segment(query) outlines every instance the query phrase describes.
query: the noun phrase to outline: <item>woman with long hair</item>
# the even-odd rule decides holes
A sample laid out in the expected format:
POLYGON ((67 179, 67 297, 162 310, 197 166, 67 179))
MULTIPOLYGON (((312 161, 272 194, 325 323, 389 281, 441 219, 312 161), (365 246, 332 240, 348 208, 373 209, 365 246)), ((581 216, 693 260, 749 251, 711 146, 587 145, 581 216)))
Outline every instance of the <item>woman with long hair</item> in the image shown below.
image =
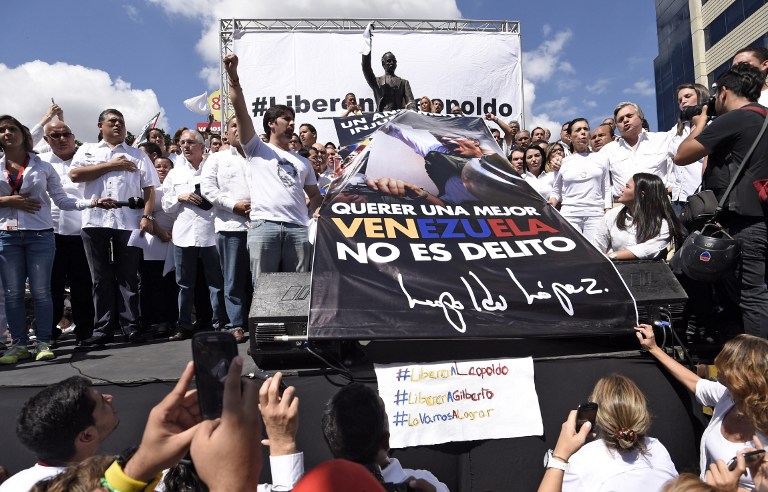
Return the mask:
POLYGON ((658 176, 647 173, 637 173, 626 183, 618 200, 623 206, 612 209, 605 215, 601 230, 596 237, 596 244, 602 253, 607 253, 609 258, 617 260, 652 259, 665 254, 671 241, 678 241, 681 236, 681 227, 669 201, 664 183, 658 176))
POLYGON ((651 420, 645 395, 631 379, 621 375, 615 374, 601 378, 596 384, 588 400, 599 404, 594 429, 597 439, 585 445, 568 458, 568 468, 564 475, 562 491, 582 491, 615 490, 652 492, 660 490, 665 482, 678 475, 668 452, 661 442, 647 435, 651 420))
POLYGON ((26 282, 28 278, 34 307, 35 321, 37 331, 35 344, 36 360, 47 360, 55 357, 49 343, 53 325, 53 305, 51 295, 51 275, 55 250, 55 244, 51 211, 51 199, 62 210, 80 210, 98 205, 98 201, 78 200, 68 196, 64 191, 58 174, 51 164, 42 160, 32 150, 32 144, 28 129, 12 116, 4 115, 0 117, 0 147, 4 153, 0 160, 4 180, 0 180, 0 275, 4 289, 6 314, 12 338, 12 344, 0 359, 0 364, 13 364, 31 356, 27 346, 29 339, 24 301, 26 282))
POLYGON ((524 172, 522 176, 543 198, 547 199, 550 195, 552 191, 553 175, 544 170, 544 165, 545 157, 544 152, 539 146, 531 145, 525 149, 523 159, 524 172))
POLYGON ((571 143, 571 154, 563 158, 560 170, 556 173, 553 183, 553 190, 548 201, 554 206, 561 204, 560 213, 590 241, 594 242, 601 227, 602 219, 606 210, 612 208, 612 202, 608 163, 589 150, 590 129, 587 120, 583 118, 577 118, 570 122, 567 133, 571 143))
POLYGON ((433 106, 431 100, 428 96, 422 96, 419 101, 418 106, 420 111, 430 113, 434 112, 433 111, 433 106))
POLYGON ((548 173, 552 173, 559 172, 565 155, 564 148, 560 142, 555 142, 548 145, 545 155, 546 164, 545 165, 545 171, 548 173))
MULTIPOLYGON (((695 194, 702 182, 702 176, 707 157, 685 166, 672 165, 670 176, 671 197, 673 208, 678 216, 689 195, 695 194)), ((709 99, 709 92, 706 87, 700 84, 681 84, 676 90, 676 101, 681 112, 676 124, 669 132, 674 133, 670 146, 670 152, 675 153, 681 142, 687 138, 692 129, 690 119, 683 119, 683 108, 703 104, 709 99)))
MULTIPOLYGON (((763 443, 768 443, 764 436, 768 434, 768 340, 750 335, 742 334, 726 342, 714 361, 717 372, 717 382, 703 379, 676 361, 656 344, 653 328, 649 325, 640 325, 635 328, 640 345, 662 364, 667 371, 697 397, 698 403, 715 408, 710 421, 702 436, 700 447, 700 469, 702 480, 709 466, 719 460, 728 461, 746 448, 755 448, 755 436, 763 443)), ((755 488, 750 472, 740 478, 739 487, 751 490, 755 488)))

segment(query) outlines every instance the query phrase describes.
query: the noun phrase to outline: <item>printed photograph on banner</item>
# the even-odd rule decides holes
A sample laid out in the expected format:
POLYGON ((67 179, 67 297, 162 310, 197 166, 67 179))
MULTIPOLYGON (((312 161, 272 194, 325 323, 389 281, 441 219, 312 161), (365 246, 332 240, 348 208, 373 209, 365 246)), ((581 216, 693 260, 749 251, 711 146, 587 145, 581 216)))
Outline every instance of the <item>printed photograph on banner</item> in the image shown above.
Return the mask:
POLYGON ((633 297, 611 263, 513 170, 481 118, 441 118, 405 110, 366 137, 365 147, 331 184, 319 213, 312 280, 312 293, 308 337, 372 339, 381 338, 540 337, 630 333, 637 316, 633 297))
POLYGON ((543 424, 534 379, 534 366, 531 358, 465 361, 450 361, 426 364, 420 363, 375 365, 379 394, 385 406, 389 423, 390 447, 397 448, 455 442, 543 435, 543 424))

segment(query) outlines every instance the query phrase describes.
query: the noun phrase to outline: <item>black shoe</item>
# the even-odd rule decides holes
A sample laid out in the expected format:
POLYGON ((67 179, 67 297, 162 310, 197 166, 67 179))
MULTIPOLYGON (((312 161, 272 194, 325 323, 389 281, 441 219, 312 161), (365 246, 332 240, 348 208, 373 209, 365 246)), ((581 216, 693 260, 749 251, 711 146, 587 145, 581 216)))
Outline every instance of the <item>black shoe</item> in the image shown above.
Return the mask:
POLYGON ((127 335, 126 339, 129 343, 136 344, 142 344, 146 342, 146 340, 144 336, 137 330, 136 330, 127 335))
POLYGON ((191 338, 191 333, 185 330, 178 330, 175 334, 170 337, 169 336, 169 341, 182 341, 191 338))
POLYGON ((51 341, 55 341, 59 339, 61 336, 63 332, 62 331, 59 327, 54 327, 52 330, 51 337, 51 341))
POLYGON ((100 332, 94 332, 91 337, 83 340, 80 345, 82 347, 101 347, 109 343, 113 342, 113 335, 100 332))
POLYGON ((171 323, 160 323, 158 324, 152 325, 152 330, 153 338, 156 339, 164 338, 168 337, 172 327, 171 323))

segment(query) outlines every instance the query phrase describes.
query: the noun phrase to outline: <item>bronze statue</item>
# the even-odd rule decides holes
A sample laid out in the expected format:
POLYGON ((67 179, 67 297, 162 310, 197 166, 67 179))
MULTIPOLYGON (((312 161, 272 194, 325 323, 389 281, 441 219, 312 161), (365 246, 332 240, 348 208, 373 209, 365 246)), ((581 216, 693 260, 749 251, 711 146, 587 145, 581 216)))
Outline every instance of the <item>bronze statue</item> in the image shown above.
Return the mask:
POLYGON ((376 112, 380 112, 389 110, 406 109, 414 108, 415 104, 414 97, 408 80, 399 77, 394 74, 397 66, 397 61, 394 55, 390 52, 385 53, 382 57, 382 65, 386 74, 377 78, 374 74, 371 67, 371 56, 370 52, 366 55, 362 55, 362 70, 368 84, 373 91, 376 102, 376 112))

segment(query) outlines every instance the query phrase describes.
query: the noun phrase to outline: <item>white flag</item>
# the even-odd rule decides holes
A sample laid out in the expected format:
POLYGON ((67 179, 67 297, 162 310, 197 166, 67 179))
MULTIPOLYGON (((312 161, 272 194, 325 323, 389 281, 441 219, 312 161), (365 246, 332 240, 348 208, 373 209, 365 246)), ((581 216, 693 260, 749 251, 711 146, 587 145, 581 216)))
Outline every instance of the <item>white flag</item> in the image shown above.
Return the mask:
POLYGON ((363 45, 360 52, 363 55, 367 55, 371 53, 373 31, 375 26, 373 21, 371 21, 364 31, 363 36, 363 45))
POLYGON ((134 141, 133 146, 136 147, 147 140, 146 136, 146 132, 151 128, 155 128, 155 126, 160 115, 160 111, 150 119, 136 135, 134 141))
POLYGON ((208 104, 208 93, 204 92, 203 94, 188 99, 183 102, 186 108, 195 113, 203 115, 208 115, 210 111, 208 104))

